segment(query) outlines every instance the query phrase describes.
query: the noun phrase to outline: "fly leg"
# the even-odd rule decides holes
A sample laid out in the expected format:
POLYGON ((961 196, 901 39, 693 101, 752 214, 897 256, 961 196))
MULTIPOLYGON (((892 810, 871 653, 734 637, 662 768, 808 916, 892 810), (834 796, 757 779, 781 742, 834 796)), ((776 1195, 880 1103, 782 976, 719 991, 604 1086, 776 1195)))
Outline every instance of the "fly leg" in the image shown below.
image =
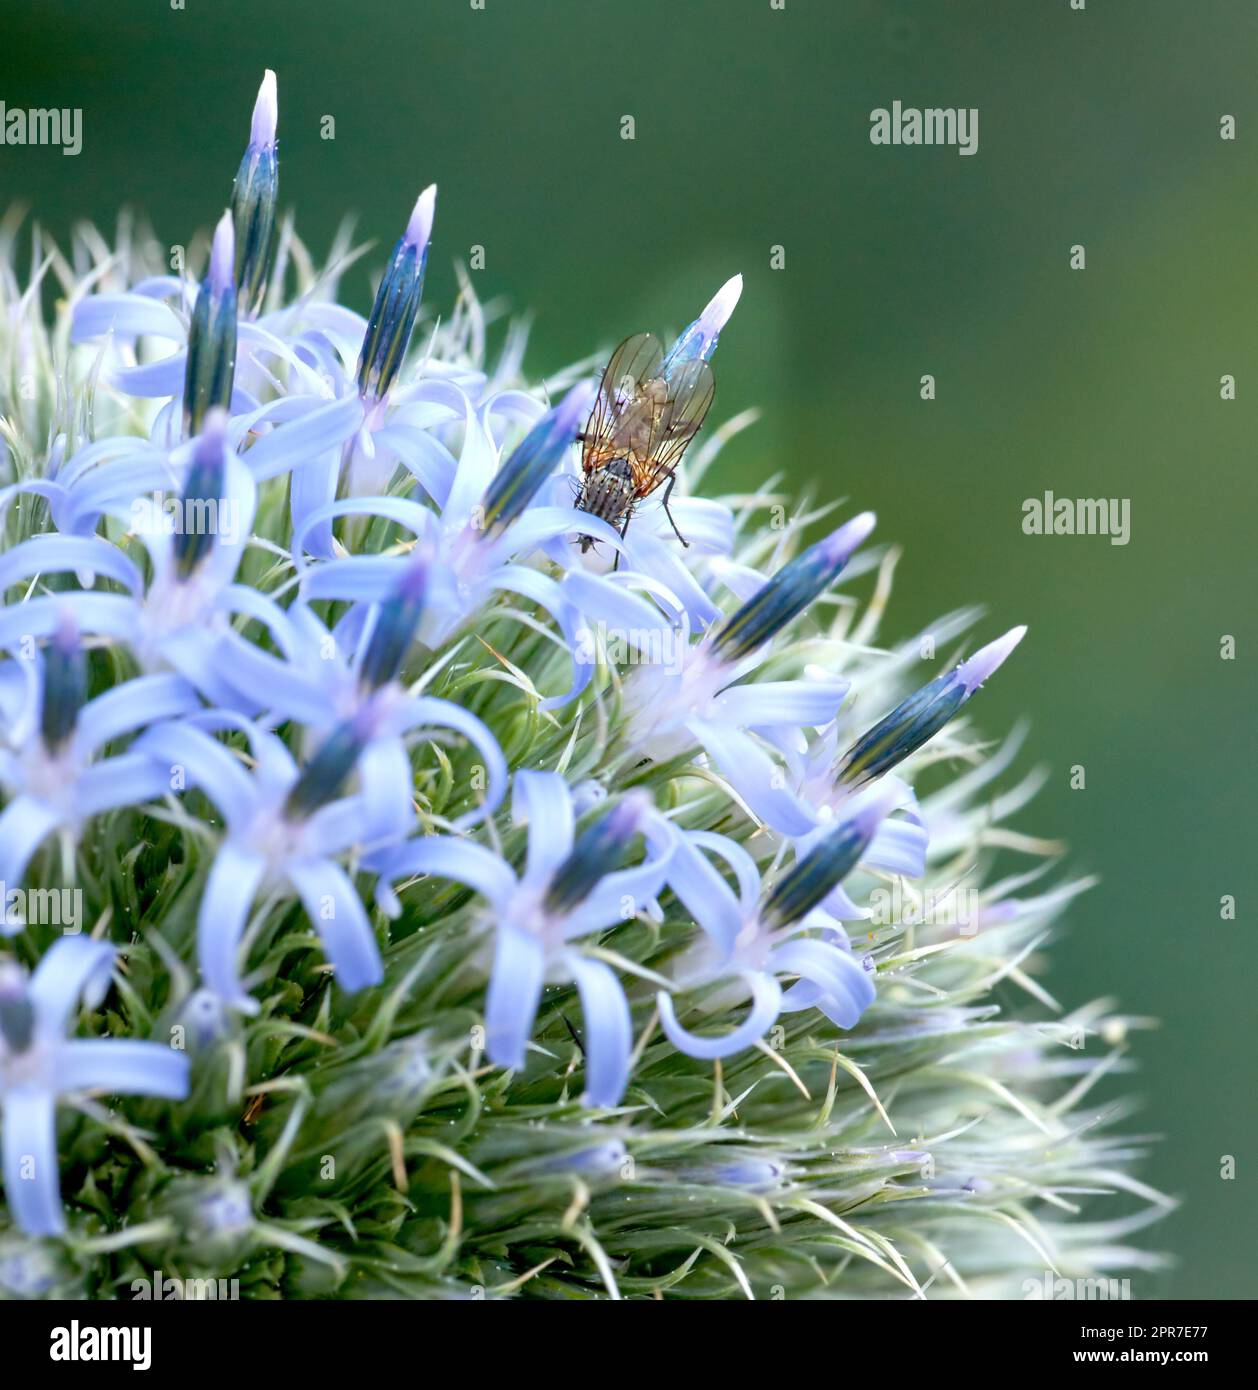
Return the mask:
MULTIPOLYGON (((620 529, 620 536, 623 541, 632 515, 632 507, 626 513, 624 522, 620 529)), ((617 571, 622 553, 618 548, 613 566, 613 572, 617 571)))
POLYGON ((669 480, 662 499, 662 506, 677 537, 684 547, 689 547, 690 543, 681 533, 672 515, 669 505, 669 500, 676 481, 676 474, 674 473, 669 480))

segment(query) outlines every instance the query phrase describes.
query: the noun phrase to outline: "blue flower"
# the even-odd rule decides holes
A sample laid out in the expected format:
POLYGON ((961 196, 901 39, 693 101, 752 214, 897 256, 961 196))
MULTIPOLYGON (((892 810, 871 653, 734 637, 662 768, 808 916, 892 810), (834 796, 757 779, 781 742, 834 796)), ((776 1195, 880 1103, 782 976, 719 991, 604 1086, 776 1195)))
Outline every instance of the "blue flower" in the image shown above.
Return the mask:
POLYGON ((25 638, 50 636, 64 612, 70 613, 81 631, 126 643, 146 671, 176 670, 215 704, 239 705, 239 697, 225 680, 216 643, 229 629, 229 617, 240 613, 271 628, 282 622, 282 612, 270 598, 233 581, 251 539, 257 492, 247 467, 226 445, 224 412, 213 411, 201 436, 169 453, 164 463, 146 459, 134 468, 104 464, 68 489, 71 507, 83 507, 93 519, 103 511, 126 518, 148 551, 151 573, 147 583, 139 567, 119 547, 95 535, 38 535, 0 557, 0 592, 25 579, 59 572, 112 581, 124 592, 99 587, 31 597, 0 612, 0 648, 12 648, 25 638), (185 479, 178 496, 170 498, 174 514, 142 492, 147 482, 172 475, 185 479))
MULTIPOLYGON (((574 570, 562 584, 574 608, 596 620, 603 634, 634 650, 633 665, 624 682, 621 747, 662 762, 702 747, 714 765, 758 817, 787 834, 805 834, 814 827, 786 786, 774 759, 751 733, 829 724, 848 690, 849 682, 839 677, 759 682, 744 679, 761 663, 769 639, 835 578, 873 527, 873 515, 865 512, 787 566, 729 619, 697 643, 690 643, 687 615, 677 610, 670 621, 659 606, 667 593, 630 573, 599 577, 574 570), (631 590, 636 587, 653 596, 651 603, 631 590)), ((587 666, 598 657, 594 632, 587 628, 577 652, 587 666)))
POLYGON ((5 1199, 19 1227, 31 1236, 61 1235, 66 1229, 60 1197, 56 1137, 56 1106, 60 1096, 91 1090, 183 1100, 188 1090, 188 1058, 157 1042, 119 1039, 69 1040, 64 1036, 81 996, 89 1009, 99 1004, 108 990, 115 952, 108 944, 80 936, 59 938, 44 955, 31 979, 13 963, 0 961, 0 1116, 3 1122, 3 1164, 5 1199))
MULTIPOLYGON (((416 639, 431 648, 439 647, 502 593, 515 593, 545 609, 557 622, 570 645, 576 642, 581 622, 560 584, 537 569, 517 561, 551 538, 583 526, 615 542, 615 531, 594 517, 581 522, 571 507, 523 506, 524 494, 541 481, 540 475, 573 440, 576 424, 588 408, 591 388, 585 383, 573 389, 537 426, 499 469, 489 429, 477 413, 468 410, 462 453, 454 474, 442 480, 430 476, 428 490, 438 501, 439 511, 406 498, 346 498, 316 511, 294 532, 293 551, 303 597, 309 601, 332 599, 360 604, 359 621, 366 621, 366 605, 388 601, 410 562, 403 556, 351 556, 313 564, 303 557, 310 533, 340 517, 353 515, 381 517, 412 530, 427 569, 427 587, 416 639)), ((588 664, 574 663, 574 685, 566 692, 542 702, 545 709, 577 696, 591 674, 588 664)))
MULTIPOLYGON (((356 888, 338 857, 361 845, 373 826, 399 824, 409 809, 409 787, 387 786, 407 806, 373 806, 365 788, 353 795, 342 794, 377 732, 369 717, 358 717, 333 731, 303 768, 298 766, 280 739, 235 714, 208 711, 150 728, 135 745, 165 768, 168 789, 197 787, 214 802, 226 822, 226 834, 218 848, 201 899, 198 920, 198 955, 204 983, 228 1005, 250 1014, 258 1009, 242 984, 238 961, 249 913, 260 890, 292 890, 299 896, 344 989, 353 992, 380 981, 383 972, 374 933, 356 888), (245 732, 255 769, 249 774, 237 756, 210 735, 213 728, 245 732)), ((383 779, 371 784, 377 796, 386 791, 383 779)))
POLYGON ((824 907, 834 890, 864 856, 879 824, 895 802, 888 796, 868 802, 818 840, 764 894, 756 864, 742 847, 711 832, 690 832, 676 845, 668 870, 668 884, 707 937, 687 951, 678 965, 677 991, 704 990, 708 1006, 721 1007, 747 996, 751 1006, 743 1022, 723 1036, 698 1036, 678 1022, 672 995, 661 990, 657 999, 664 1031, 677 1049, 697 1058, 725 1058, 757 1042, 783 1012, 815 1007, 840 1028, 851 1029, 876 995, 871 974, 852 954, 842 926, 824 907), (723 860, 733 872, 738 886, 735 892, 707 858, 708 852, 723 860), (783 991, 782 976, 797 977, 797 983, 783 991))
POLYGON ((632 1037, 629 1005, 612 967, 582 950, 579 943, 651 907, 664 881, 674 841, 673 832, 654 814, 640 794, 626 797, 577 836, 571 790, 560 774, 522 770, 515 775, 514 816, 529 827, 526 866, 519 875, 493 851, 468 841, 439 837, 408 841, 383 866, 378 894, 387 911, 400 909, 390 885, 399 878, 423 875, 446 877, 475 889, 488 903, 495 929, 495 948, 486 1006, 486 1049, 493 1062, 512 1068, 523 1067, 544 983, 575 983, 582 1003, 587 1104, 604 1108, 618 1103, 628 1082, 632 1037), (646 837, 645 860, 629 868, 616 867, 639 831, 646 837))
POLYGON ((408 746, 440 729, 466 738, 481 755, 486 775, 483 804, 453 820, 458 828, 469 827, 495 811, 506 795, 508 768, 499 744, 482 720, 456 703, 431 696, 410 694, 399 679, 402 663, 424 613, 429 571, 426 554, 418 552, 398 568, 395 586, 378 605, 361 605, 330 630, 302 599, 272 617, 270 631, 283 655, 277 657, 232 631, 224 634, 220 650, 224 679, 236 695, 232 703, 265 713, 265 723, 299 720, 308 736, 324 734, 355 719, 368 719, 372 734, 359 759, 365 805, 379 818, 362 827, 365 841, 404 836, 411 827, 412 773, 408 746))
MULTIPOLYGON (((59 830, 76 837, 85 821, 102 812, 160 797, 168 789, 165 774, 147 757, 135 751, 97 760, 100 747, 151 722, 175 716, 200 707, 195 692, 177 675, 153 675, 125 682, 84 704, 83 654, 69 612, 64 610, 48 654, 36 649, 30 658, 11 659, 0 666, 0 783, 9 799, 0 818, 0 883, 14 889, 22 882, 31 857, 48 836, 59 830)), ((0 916, 0 932, 7 930, 0 916)))

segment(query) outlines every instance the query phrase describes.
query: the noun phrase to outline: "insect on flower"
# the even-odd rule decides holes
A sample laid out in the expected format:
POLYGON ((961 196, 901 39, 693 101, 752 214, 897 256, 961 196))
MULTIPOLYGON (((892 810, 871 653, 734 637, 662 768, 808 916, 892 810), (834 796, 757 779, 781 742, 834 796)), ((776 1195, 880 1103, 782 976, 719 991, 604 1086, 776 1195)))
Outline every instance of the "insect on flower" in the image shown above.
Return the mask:
MULTIPOLYGON (((660 340, 647 332, 628 337, 617 349, 604 372, 589 421, 579 439, 583 445, 583 477, 575 507, 616 526, 623 536, 637 504, 665 483, 663 508, 679 540, 688 547, 668 507, 681 457, 701 425, 713 398, 715 385, 712 369, 703 359, 666 360, 660 340)), ((583 536, 578 543, 584 553, 594 544, 593 537, 583 536)))

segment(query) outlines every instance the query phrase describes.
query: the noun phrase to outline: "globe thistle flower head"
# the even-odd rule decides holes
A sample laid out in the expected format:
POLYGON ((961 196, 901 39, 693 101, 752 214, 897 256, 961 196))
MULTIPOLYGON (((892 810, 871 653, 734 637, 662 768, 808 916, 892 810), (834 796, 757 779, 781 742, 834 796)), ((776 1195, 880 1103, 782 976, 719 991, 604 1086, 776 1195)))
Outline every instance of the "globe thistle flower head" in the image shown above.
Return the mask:
MULTIPOLYGON (((1022 637, 1017 628, 915 692, 918 649, 889 604, 889 564, 867 592, 869 512, 805 548, 802 519, 782 530, 761 526, 763 498, 695 495, 734 422, 706 421, 670 502, 685 548, 659 506, 643 505, 624 536, 572 507, 575 444, 593 391, 583 366, 526 372, 523 333, 509 328, 501 355, 471 287, 414 351, 436 190, 420 195, 365 319, 335 299, 336 275, 296 242, 284 277, 271 264, 277 186, 275 84, 266 74, 236 184, 195 298, 142 239, 123 237, 103 276, 100 240, 78 235, 63 262, 93 276, 54 303, 21 280, 12 237, 0 240, 0 361, 33 362, 40 389, 5 419, 0 498, 0 882, 52 901, 72 882, 85 929, 58 933, 7 909, 0 926, 18 961, 0 961, 0 1290, 109 1296, 159 1267, 240 1279, 243 1296, 556 1298, 1017 1296, 1027 1269, 1149 1267, 1128 1236, 1166 1204, 1129 1176, 1139 1150, 1088 1099, 1136 1023, 1101 1003, 1051 1014, 1035 975, 1051 925, 1084 883, 1042 880, 1057 849, 1014 825, 1036 788, 1033 775, 1008 786, 1019 737, 992 748, 956 716, 1022 637), (232 524, 169 528, 141 504, 170 489, 185 520, 225 509, 232 524), (1117 1187, 1145 1208, 1128 1219, 1075 1214, 1117 1187), (973 899, 959 922, 933 910, 959 888, 973 899)), ((743 289, 738 276, 722 287, 663 359, 666 377, 710 360, 743 289)), ((972 615, 945 617, 930 632, 950 642, 972 615)))

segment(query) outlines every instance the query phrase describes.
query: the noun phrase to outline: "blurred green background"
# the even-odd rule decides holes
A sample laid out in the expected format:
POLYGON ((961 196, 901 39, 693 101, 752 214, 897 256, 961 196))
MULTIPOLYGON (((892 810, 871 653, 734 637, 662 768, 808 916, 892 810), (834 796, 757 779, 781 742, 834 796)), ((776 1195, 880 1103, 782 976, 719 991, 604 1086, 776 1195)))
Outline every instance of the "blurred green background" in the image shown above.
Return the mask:
POLYGON ((85 112, 83 153, 0 147, 0 204, 22 199, 56 236, 82 216, 108 225, 122 202, 148 212, 163 243, 185 242, 224 208, 263 67, 279 72, 282 199, 320 255, 346 209, 382 247, 350 273, 344 292, 365 311, 374 272, 424 183, 441 185, 427 302, 450 305, 454 260, 486 247, 477 290, 537 311, 528 363, 536 377, 641 328, 679 328, 731 272, 743 271, 747 290, 718 355, 718 418, 758 404, 764 418, 725 454, 719 484, 751 487, 775 469, 880 513, 880 536, 905 543, 887 636, 906 636, 941 611, 976 600, 990 604, 984 637, 1025 620, 1031 636, 975 708, 989 733, 1033 715, 1030 751, 1053 775, 1022 827, 1071 841, 1075 864, 1104 880, 1074 908, 1048 983, 1070 1003, 1106 992, 1162 1026, 1135 1039, 1143 1128, 1165 1136, 1144 1175, 1184 1203, 1147 1241, 1176 1253, 1174 1271, 1132 1280, 1137 1297, 1257 1295, 1253 869, 1255 482, 1258 4, 1244 0, 1032 0, 742 0, 439 0, 171 1, 0 0, 0 98, 12 106, 78 106, 85 112), (979 151, 872 147, 868 113, 893 102, 979 108, 979 151), (1023 535, 1021 503, 1044 492, 1131 499, 1132 541, 1023 535), (1237 660, 1219 660, 1221 634, 1236 635, 1237 660), (1237 895, 1237 920, 1220 921, 1221 895, 1237 895), (937 377, 937 400, 919 399, 921 374, 937 377), (1086 271, 1068 269, 1072 244, 1086 246, 1086 271), (1222 374, 1237 376, 1237 400, 1220 400, 1222 374), (1082 763, 1087 790, 1070 790, 1069 767, 1082 763), (1222 115, 1236 116, 1237 140, 1220 140, 1222 115), (636 117, 636 140, 620 139, 622 115, 636 117), (769 269, 772 246, 785 247, 785 270, 769 269), (335 140, 320 139, 322 116, 335 116, 335 140), (1219 1177, 1226 1154, 1236 1157, 1235 1181, 1219 1177))

